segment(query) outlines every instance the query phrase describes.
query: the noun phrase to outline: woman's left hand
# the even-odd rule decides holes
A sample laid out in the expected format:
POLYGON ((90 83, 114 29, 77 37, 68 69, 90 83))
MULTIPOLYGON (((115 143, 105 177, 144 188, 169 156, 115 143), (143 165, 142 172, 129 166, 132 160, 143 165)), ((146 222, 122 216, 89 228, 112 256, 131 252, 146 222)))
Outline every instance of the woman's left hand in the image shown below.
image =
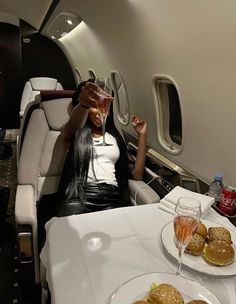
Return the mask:
POLYGON ((136 132, 140 135, 146 135, 147 133, 147 121, 144 120, 138 116, 132 116, 132 124, 136 132))

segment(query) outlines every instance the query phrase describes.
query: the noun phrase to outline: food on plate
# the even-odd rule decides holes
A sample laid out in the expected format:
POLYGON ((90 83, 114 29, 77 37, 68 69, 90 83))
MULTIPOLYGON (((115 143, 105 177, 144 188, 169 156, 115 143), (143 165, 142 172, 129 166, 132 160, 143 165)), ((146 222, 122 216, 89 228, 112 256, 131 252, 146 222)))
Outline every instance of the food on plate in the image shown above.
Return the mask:
POLYGON ((197 229, 186 248, 185 253, 193 255, 198 256, 202 255, 206 261, 213 265, 222 266, 228 265, 234 261, 235 252, 233 247, 231 246, 232 242, 231 234, 229 230, 224 227, 219 226, 217 227, 209 227, 208 230, 204 224, 200 223, 197 229))
POLYGON ((210 242, 220 240, 220 241, 224 241, 229 244, 233 243, 232 242, 231 238, 231 234, 230 234, 229 230, 223 227, 210 227, 208 230, 208 241, 210 242))
MULTIPOLYGON (((147 294, 142 300, 138 300, 131 304, 184 304, 184 300, 181 294, 173 285, 165 283, 158 285, 156 283, 152 283, 150 286, 150 290, 147 294)), ((187 303, 188 304, 207 304, 207 302, 200 300, 193 300, 187 303)))
POLYGON ((217 241, 212 241, 207 245, 209 246, 204 247, 203 252, 203 256, 206 261, 212 264, 219 266, 224 266, 229 264, 233 262, 234 261, 235 253, 234 249, 231 245, 224 241, 220 240, 215 240, 217 241))
POLYGON ((207 302, 200 300, 193 300, 187 303, 188 304, 207 304, 207 302))
POLYGON ((205 244, 205 239, 200 235, 195 233, 191 239, 189 243, 186 248, 185 252, 192 255, 197 256, 199 256, 202 252, 203 248, 205 244))
POLYGON ((164 283, 159 285, 154 289, 154 290, 150 292, 147 299, 147 303, 156 304, 184 304, 184 302, 183 298, 181 294, 173 285, 164 283))
POLYGON ((207 238, 207 232, 208 234, 206 226, 201 222, 200 222, 196 231, 194 232, 197 234, 201 236, 205 239, 207 238))

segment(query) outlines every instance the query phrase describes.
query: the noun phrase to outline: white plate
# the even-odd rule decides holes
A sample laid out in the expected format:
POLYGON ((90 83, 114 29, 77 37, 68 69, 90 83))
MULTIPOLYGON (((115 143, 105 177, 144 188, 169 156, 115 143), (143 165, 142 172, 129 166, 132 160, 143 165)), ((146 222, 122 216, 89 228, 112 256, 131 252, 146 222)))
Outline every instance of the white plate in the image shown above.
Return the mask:
POLYGON ((197 300, 203 300, 210 304, 222 304, 217 297, 204 287, 197 283, 189 279, 182 277, 176 276, 175 274, 163 273, 158 273, 149 273, 137 276, 127 281, 115 290, 113 294, 106 304, 131 304, 138 300, 140 300, 146 295, 149 290, 151 282, 155 282, 157 285, 163 283, 167 283, 171 284, 177 288, 182 294, 184 298, 185 303, 194 299, 197 300))
MULTIPOLYGON (((201 256, 193 256, 188 254, 184 254, 182 261, 183 264, 191 268, 200 272, 212 275, 221 276, 229 276, 236 275, 236 261, 229 265, 221 267, 217 266, 211 265, 204 260, 201 256)), ((173 220, 164 226, 161 232, 161 239, 164 246, 168 253, 175 258, 178 259, 178 252, 174 242, 174 229, 173 220)), ((207 228, 212 227, 224 226, 222 225, 211 221, 203 220, 203 222, 207 228)), ((236 250, 235 246, 236 242, 236 232, 232 230, 227 227, 226 228, 230 231, 235 250, 236 250)))

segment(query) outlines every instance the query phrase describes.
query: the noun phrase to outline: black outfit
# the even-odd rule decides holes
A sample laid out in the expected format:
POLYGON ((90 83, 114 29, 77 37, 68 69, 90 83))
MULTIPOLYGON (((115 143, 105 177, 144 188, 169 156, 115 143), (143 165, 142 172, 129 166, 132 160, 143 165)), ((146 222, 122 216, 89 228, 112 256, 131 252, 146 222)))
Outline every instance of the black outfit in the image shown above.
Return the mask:
MULTIPOLYGON (((57 196, 57 200, 58 204, 56 210, 56 215, 59 217, 75 214, 85 213, 104 210, 120 207, 129 206, 131 205, 129 198, 128 184, 124 176, 121 183, 116 186, 104 183, 87 183, 85 189, 83 189, 85 196, 83 201, 79 196, 68 197, 67 193, 67 189, 69 185, 75 177, 76 173, 74 168, 75 168, 73 161, 73 154, 76 153, 74 148, 76 145, 76 137, 71 145, 66 158, 64 167, 58 191, 57 196)), ((117 162, 119 163, 119 159, 117 162)))

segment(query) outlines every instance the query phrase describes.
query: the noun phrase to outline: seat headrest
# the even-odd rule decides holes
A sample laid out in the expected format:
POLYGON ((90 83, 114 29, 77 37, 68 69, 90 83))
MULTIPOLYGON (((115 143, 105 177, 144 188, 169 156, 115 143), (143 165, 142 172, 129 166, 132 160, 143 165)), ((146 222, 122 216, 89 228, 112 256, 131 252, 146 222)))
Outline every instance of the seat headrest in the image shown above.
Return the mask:
POLYGON ((33 78, 30 78, 29 80, 33 90, 37 91, 44 90, 56 90, 58 80, 54 78, 44 77, 37 77, 33 78))
POLYGON ((63 125, 69 120, 69 115, 72 108, 71 100, 74 92, 73 90, 65 90, 59 91, 53 90, 50 90, 46 91, 42 91, 40 92, 41 106, 43 108, 49 127, 54 130, 60 130, 63 125))

